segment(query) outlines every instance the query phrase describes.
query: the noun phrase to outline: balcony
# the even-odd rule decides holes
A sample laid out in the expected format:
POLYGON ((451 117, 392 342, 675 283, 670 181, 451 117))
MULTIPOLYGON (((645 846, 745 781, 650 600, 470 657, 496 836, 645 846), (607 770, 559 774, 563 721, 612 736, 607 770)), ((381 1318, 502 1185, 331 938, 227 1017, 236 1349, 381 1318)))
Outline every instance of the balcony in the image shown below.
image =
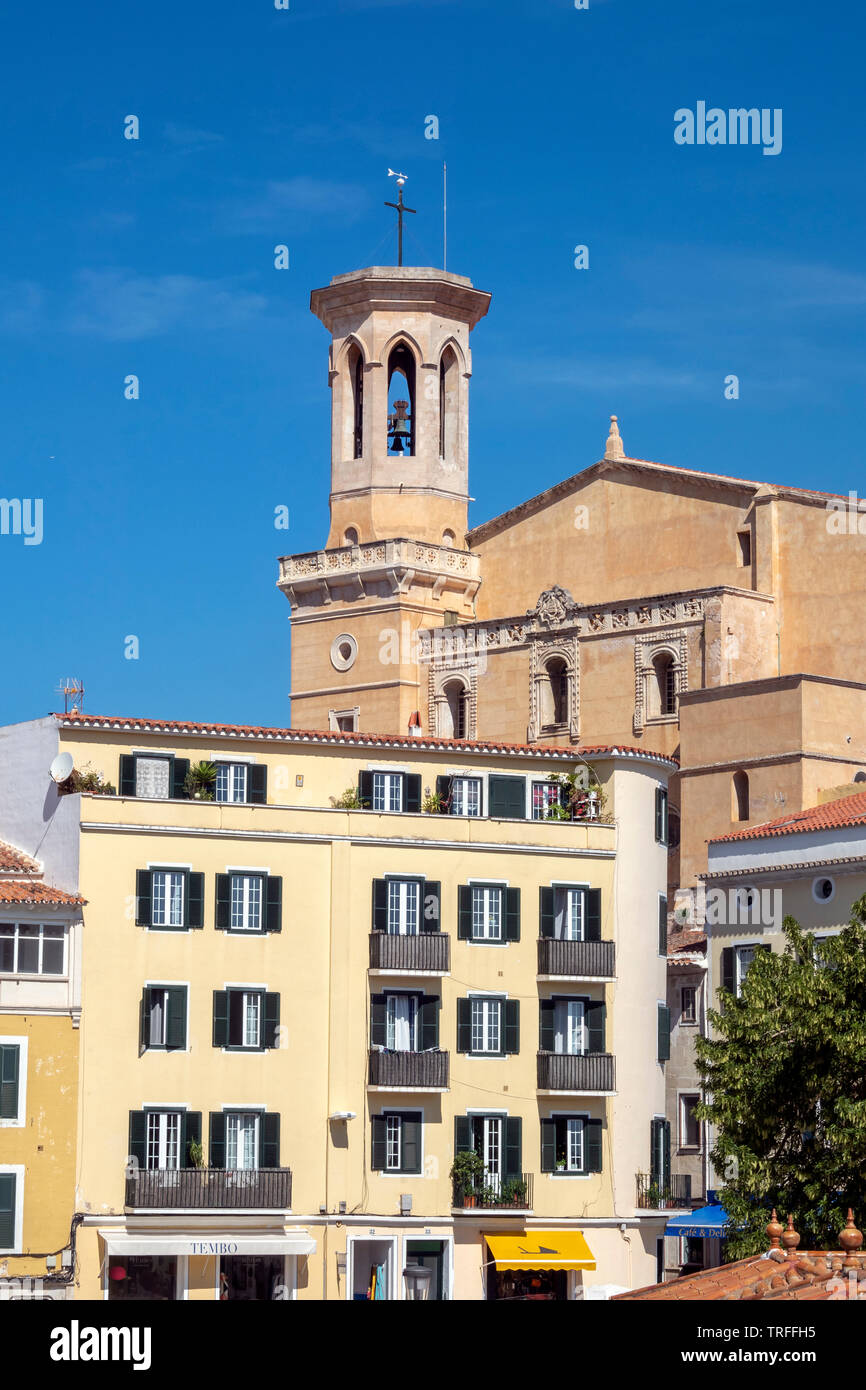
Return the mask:
POLYGON ((450 966, 450 936, 443 932, 425 932, 415 935, 403 935, 372 932, 370 936, 369 961, 371 970, 388 971, 404 974, 418 973, 442 975, 448 973, 450 966))
POLYGON ((445 1051, 391 1051, 371 1049, 369 1055, 368 1085, 388 1089, 429 1090, 443 1091, 448 1089, 449 1075, 449 1053, 445 1051))
POLYGON ((606 1053, 566 1054, 539 1052, 537 1056, 537 1087, 540 1092, 566 1092, 586 1094, 613 1094, 615 1090, 615 1057, 606 1053))
POLYGON ((455 1183, 453 1187, 453 1208, 459 1210, 482 1209, 488 1211, 531 1211, 533 1206, 533 1175, 528 1172, 508 1178, 500 1178, 492 1181, 480 1179, 470 1188, 463 1187, 455 1183))
POLYGON ((691 1175, 685 1174, 671 1175, 662 1182, 651 1174, 637 1174, 637 1191, 636 1206, 642 1210, 689 1209, 691 1205, 691 1175))
POLYGON ((537 967, 539 976, 580 979, 597 979, 613 980, 615 976, 615 943, 611 941, 583 941, 543 938, 538 940, 538 958, 537 967))
POLYGON ((186 1168, 173 1170, 139 1170, 126 1178, 125 1207, 140 1210, 163 1209, 278 1209, 287 1210, 291 1209, 292 1175, 289 1168, 238 1170, 186 1168))

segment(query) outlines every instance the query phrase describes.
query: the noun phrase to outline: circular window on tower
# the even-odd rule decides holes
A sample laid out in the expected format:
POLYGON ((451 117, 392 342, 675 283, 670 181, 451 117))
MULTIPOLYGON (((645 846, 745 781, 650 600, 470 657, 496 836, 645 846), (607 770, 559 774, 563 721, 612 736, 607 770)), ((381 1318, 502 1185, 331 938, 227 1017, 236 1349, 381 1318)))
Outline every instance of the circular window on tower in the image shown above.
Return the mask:
POLYGON ((332 666, 339 671, 348 671, 353 665, 357 655, 358 645, 356 639, 348 634, 341 634, 335 638, 330 647, 330 658, 332 666))
POLYGON ((833 898, 835 894, 835 884, 833 879, 829 877, 819 877, 813 880, 812 891, 813 897, 817 903, 829 903, 833 898))

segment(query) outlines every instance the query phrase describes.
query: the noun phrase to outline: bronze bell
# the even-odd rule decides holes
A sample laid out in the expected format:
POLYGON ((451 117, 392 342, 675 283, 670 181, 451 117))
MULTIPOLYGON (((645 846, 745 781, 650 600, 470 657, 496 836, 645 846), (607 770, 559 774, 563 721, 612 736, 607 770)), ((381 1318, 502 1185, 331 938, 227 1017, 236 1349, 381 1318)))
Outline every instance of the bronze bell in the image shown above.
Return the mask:
POLYGON ((394 404, 394 413, 388 417, 389 429, 389 448, 395 452, 404 452, 404 439, 408 450, 411 437, 411 428, 406 416, 409 405, 409 401, 397 400, 394 404))

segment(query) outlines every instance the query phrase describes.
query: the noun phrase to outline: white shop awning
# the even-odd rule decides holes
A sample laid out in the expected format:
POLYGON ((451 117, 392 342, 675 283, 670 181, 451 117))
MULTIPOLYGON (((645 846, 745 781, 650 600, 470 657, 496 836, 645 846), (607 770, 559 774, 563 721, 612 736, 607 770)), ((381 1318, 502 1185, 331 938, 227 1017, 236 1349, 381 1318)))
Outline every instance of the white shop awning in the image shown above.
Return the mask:
POLYGON ((100 1229, 98 1233, 105 1242, 106 1251, 109 1257, 146 1256, 173 1256, 276 1255, 306 1256, 316 1252, 316 1241, 305 1232, 288 1233, 192 1232, 175 1232, 162 1234, 144 1233, 100 1229))

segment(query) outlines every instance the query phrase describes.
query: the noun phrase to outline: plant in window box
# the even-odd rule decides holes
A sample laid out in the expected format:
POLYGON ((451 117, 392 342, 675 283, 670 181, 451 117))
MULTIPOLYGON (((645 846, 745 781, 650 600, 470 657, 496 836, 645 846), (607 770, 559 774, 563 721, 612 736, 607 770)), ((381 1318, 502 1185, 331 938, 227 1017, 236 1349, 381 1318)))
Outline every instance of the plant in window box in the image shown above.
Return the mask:
POLYGON ((116 789, 113 784, 105 780, 102 772, 95 769, 88 763, 80 770, 74 770, 60 790, 67 789, 75 793, 86 792, 94 794, 116 795, 116 789))
POLYGON ((187 1148, 187 1154, 189 1165, 196 1169, 204 1169, 204 1164, 203 1147, 200 1141, 193 1139, 189 1141, 187 1148))
POLYGON ((438 792, 432 792, 427 786, 422 804, 422 812, 429 814, 441 814, 444 808, 444 803, 442 795, 438 792))
POLYGON ((565 1158, 561 1158, 556 1161, 555 1167, 557 1172, 564 1172, 566 1169, 566 1162, 565 1158))
POLYGON ((329 800, 332 807, 336 809, 352 810, 357 809, 364 809, 369 807, 369 800, 360 797, 357 787, 351 786, 338 797, 330 797, 329 800))
POLYGON ((190 766, 184 781, 184 791, 190 799, 213 800, 217 773, 216 765, 212 762, 202 761, 190 766))
POLYGON ((467 1208, 476 1206, 476 1195, 485 1170, 483 1159, 473 1150, 467 1150, 456 1153, 449 1173, 454 1186, 456 1201, 467 1208))
POLYGON ((553 818, 568 819, 602 819, 607 800, 606 794, 592 770, 583 769, 579 772, 553 774, 551 780, 561 788, 564 815, 553 818))
POLYGON ((511 1205, 517 1207, 525 1206, 527 1198, 527 1184, 523 1179, 514 1178, 506 1180, 502 1185, 501 1200, 503 1205, 511 1205))

